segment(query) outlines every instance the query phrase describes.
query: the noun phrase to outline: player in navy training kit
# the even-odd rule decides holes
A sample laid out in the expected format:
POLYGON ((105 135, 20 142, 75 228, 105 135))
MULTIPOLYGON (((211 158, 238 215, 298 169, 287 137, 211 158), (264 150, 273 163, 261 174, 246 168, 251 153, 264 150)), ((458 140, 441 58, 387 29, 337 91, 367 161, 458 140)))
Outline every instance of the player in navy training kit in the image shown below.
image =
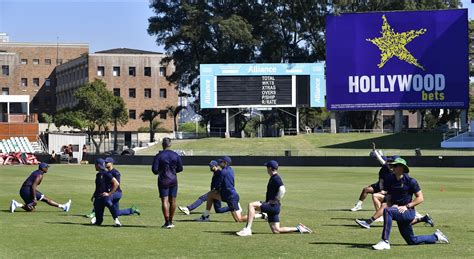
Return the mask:
POLYGON ((118 181, 119 185, 116 192, 113 193, 112 198, 113 207, 116 212, 117 217, 120 216, 124 216, 131 215, 135 214, 140 215, 140 211, 137 207, 133 206, 131 208, 120 210, 119 206, 119 202, 122 197, 122 191, 120 186, 121 182, 121 177, 120 172, 116 169, 113 167, 114 162, 113 158, 109 157, 108 156, 105 160, 105 166, 109 173, 111 173, 114 178, 118 181))
POLYGON ((391 174, 391 171, 387 163, 397 158, 399 156, 388 157, 382 156, 381 152, 375 149, 375 143, 372 143, 373 147, 372 153, 376 157, 378 161, 381 165, 379 172, 379 178, 377 182, 368 186, 363 188, 358 201, 353 208, 349 209, 352 211, 358 211, 362 209, 362 205, 368 194, 372 194, 372 198, 374 203, 375 210, 379 209, 383 200, 385 192, 384 187, 384 182, 387 176, 391 174))
POLYGON ((240 231, 235 234, 241 236, 251 236, 252 232, 251 228, 256 211, 260 211, 268 215, 268 222, 272 231, 274 234, 295 232, 306 233, 311 233, 312 231, 307 227, 300 223, 295 227, 281 227, 279 218, 281 203, 280 202, 286 191, 282 180, 278 173, 278 163, 274 159, 264 164, 270 177, 267 187, 265 202, 257 201, 248 204, 248 217, 246 226, 240 231))
POLYGON ((64 204, 59 204, 53 200, 47 197, 37 190, 43 179, 43 175, 48 172, 49 165, 45 163, 40 163, 38 168, 39 169, 31 173, 31 174, 23 183, 19 193, 25 204, 12 200, 10 206, 10 212, 13 214, 16 208, 21 208, 28 212, 34 211, 38 201, 42 201, 53 207, 57 207, 61 209, 66 212, 69 211, 71 204, 71 200, 64 204))
POLYGON ((105 162, 102 158, 98 158, 95 163, 95 168, 97 172, 95 182, 95 190, 92 196, 91 201, 93 201, 94 206, 95 216, 91 222, 93 224, 97 225, 101 225, 103 221, 103 216, 105 207, 107 207, 112 215, 115 222, 115 226, 121 226, 112 203, 112 195, 115 193, 119 186, 118 180, 114 178, 111 173, 107 172, 105 166, 105 162))
POLYGON ((171 138, 163 138, 162 144, 163 150, 156 155, 152 166, 152 172, 156 175, 158 175, 158 187, 162 205, 162 210, 165 220, 165 224, 161 227, 169 229, 174 227, 173 219, 176 208, 176 201, 178 186, 177 176, 176 174, 184 170, 181 159, 179 155, 170 149, 171 145, 171 138))
POLYGON ((432 244, 437 242, 444 243, 449 243, 448 239, 438 228, 435 233, 431 235, 417 236, 414 235, 412 224, 416 214, 415 207, 424 201, 423 194, 417 181, 409 176, 409 168, 405 160, 401 158, 398 158, 389 164, 392 168, 393 172, 386 180, 387 199, 386 206, 383 211, 384 223, 384 227, 382 233, 382 240, 372 247, 376 250, 383 250, 390 249, 389 238, 392 225, 392 220, 396 220, 400 232, 405 241, 410 245, 427 244, 432 244), (412 200, 413 195, 416 197, 412 200))
MULTIPOLYGON (((201 205, 202 203, 207 201, 208 196, 209 192, 215 191, 215 190, 219 191, 220 187, 221 179, 221 170, 217 161, 213 160, 209 163, 210 171, 213 172, 213 176, 211 182, 210 191, 206 193, 201 196, 193 203, 185 207, 178 206, 179 210, 188 215, 190 214, 190 211, 192 211, 201 205)), ((217 200, 214 200, 213 204, 216 213, 224 213, 229 211, 229 207, 222 207, 221 205, 221 201, 217 200)))
POLYGON ((224 158, 218 160, 221 168, 221 177, 220 190, 212 191, 208 193, 208 197, 206 205, 206 209, 201 217, 200 217, 195 220, 200 221, 209 221, 210 219, 209 213, 213 203, 216 200, 224 201, 228 204, 229 210, 233 217, 236 222, 244 222, 247 220, 247 216, 241 215, 241 208, 239 202, 240 198, 235 188, 234 172, 231 166, 231 158, 227 156, 222 157, 224 158))

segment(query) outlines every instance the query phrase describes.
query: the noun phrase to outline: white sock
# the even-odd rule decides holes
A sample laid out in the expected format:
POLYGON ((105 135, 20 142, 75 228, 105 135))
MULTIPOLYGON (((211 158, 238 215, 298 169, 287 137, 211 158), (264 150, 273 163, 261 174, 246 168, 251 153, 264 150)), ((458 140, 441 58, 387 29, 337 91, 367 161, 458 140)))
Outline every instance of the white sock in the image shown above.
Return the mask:
POLYGON ((256 219, 260 219, 264 216, 260 213, 256 213, 254 217, 256 219))
POLYGON ((63 204, 59 204, 59 206, 58 207, 62 209, 66 208, 65 207, 65 205, 63 204))
POLYGON ((210 212, 209 210, 205 210, 203 214, 204 217, 208 217, 210 212))
POLYGON ((359 200, 356 205, 358 206, 362 206, 363 202, 364 201, 359 200))

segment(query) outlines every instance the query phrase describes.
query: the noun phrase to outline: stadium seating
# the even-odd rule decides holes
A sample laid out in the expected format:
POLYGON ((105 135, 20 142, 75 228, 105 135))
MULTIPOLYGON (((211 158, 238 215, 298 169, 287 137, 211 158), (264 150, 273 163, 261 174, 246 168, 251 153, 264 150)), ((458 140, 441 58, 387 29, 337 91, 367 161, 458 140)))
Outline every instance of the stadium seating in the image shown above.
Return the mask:
POLYGON ((26 137, 9 137, 11 138, 7 139, 0 140, 0 149, 3 153, 20 152, 25 153, 29 153, 42 152, 43 150, 39 144, 35 142, 31 143, 29 141, 26 137))

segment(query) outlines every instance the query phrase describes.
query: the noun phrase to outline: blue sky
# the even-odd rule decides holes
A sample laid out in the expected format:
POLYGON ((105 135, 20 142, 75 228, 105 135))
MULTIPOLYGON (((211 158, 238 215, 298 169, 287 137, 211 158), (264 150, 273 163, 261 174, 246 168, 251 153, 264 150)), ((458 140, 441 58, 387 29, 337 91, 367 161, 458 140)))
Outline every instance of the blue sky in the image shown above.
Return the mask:
MULTIPOLYGON (((163 48, 156 45, 154 38, 147 34, 148 18, 154 14, 148 6, 149 0, 0 0, 0 32, 8 33, 12 42, 50 42, 55 43, 59 37, 59 42, 74 43, 89 43, 92 52, 108 49, 123 47, 163 52, 163 48)), ((469 18, 474 20, 474 4, 469 0, 462 0, 463 7, 469 9, 469 18)))

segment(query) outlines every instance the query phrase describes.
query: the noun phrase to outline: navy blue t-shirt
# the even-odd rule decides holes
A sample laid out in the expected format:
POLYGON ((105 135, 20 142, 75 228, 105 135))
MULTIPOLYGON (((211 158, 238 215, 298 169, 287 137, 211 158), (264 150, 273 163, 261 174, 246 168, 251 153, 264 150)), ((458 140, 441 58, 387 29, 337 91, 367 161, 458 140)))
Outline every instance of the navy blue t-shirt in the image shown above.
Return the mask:
POLYGON ((222 177, 221 170, 216 170, 218 171, 213 172, 213 176, 211 182, 210 189, 213 190, 220 190, 222 179, 222 177))
POLYGON ((379 171, 379 178, 377 183, 379 184, 381 190, 386 190, 385 183, 389 175, 393 174, 388 164, 383 164, 385 165, 382 165, 379 171), (383 186, 380 186, 380 181, 383 180, 383 186))
POLYGON ((22 187, 31 187, 35 181, 37 177, 43 173, 41 170, 34 170, 30 175, 24 182, 22 185, 22 187))
POLYGON ((411 202, 414 194, 420 191, 421 189, 416 179, 410 177, 408 174, 404 173, 402 178, 398 181, 395 174, 392 174, 387 177, 385 184, 385 188, 387 193, 390 197, 390 201, 394 204, 403 206, 411 202))
POLYGON ((114 178, 111 173, 108 172, 104 170, 101 170, 97 172, 95 182, 96 186, 94 194, 94 197, 100 197, 103 192, 109 192, 112 186, 112 179, 114 178))
MULTIPOLYGON (((112 176, 117 180, 119 184, 121 183, 121 181, 120 176, 121 178, 120 172, 116 169, 114 168, 108 172, 113 175, 112 176)), ((120 185, 119 185, 119 186, 116 191, 117 192, 122 192, 120 185)))
POLYGON ((183 167, 181 158, 178 154, 171 150, 163 150, 158 153, 155 157, 152 167, 152 172, 158 175, 158 184, 166 188, 173 187, 177 185, 177 178, 176 174, 183 171, 183 167))
POLYGON ((271 200, 275 200, 279 191, 280 186, 284 185, 281 178, 278 174, 275 174, 270 177, 267 187, 266 198, 265 202, 266 201, 267 202, 271 200))
POLYGON ((222 176, 220 187, 220 192, 222 199, 226 201, 228 200, 237 194, 237 191, 235 190, 234 179, 234 174, 233 169, 229 166, 226 167, 221 170, 221 178, 222 176))

